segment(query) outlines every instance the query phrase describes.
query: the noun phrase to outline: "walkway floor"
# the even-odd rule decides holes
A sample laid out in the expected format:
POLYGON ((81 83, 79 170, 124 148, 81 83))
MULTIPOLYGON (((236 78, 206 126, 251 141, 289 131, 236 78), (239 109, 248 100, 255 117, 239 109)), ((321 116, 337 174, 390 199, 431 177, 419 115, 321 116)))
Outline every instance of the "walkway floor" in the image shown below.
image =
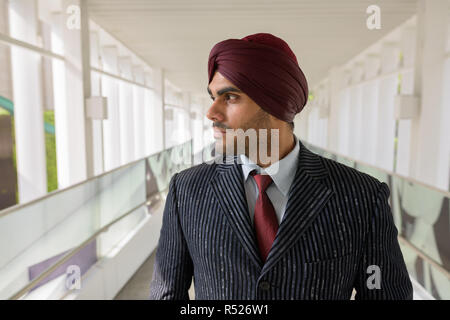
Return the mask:
MULTIPOLYGON (((144 300, 148 299, 149 295, 149 288, 153 273, 153 269, 155 257, 156 249, 140 267, 116 296, 114 299, 117 300, 144 300)), ((189 292, 189 296, 192 301, 195 297, 193 286, 192 284, 189 292)))

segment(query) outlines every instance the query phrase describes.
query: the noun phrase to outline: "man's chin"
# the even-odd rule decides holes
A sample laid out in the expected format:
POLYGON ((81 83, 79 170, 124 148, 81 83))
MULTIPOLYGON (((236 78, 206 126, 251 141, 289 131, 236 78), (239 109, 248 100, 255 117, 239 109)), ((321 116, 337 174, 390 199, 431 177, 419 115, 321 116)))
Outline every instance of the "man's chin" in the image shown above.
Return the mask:
POLYGON ((227 147, 223 140, 223 139, 218 138, 220 139, 216 139, 215 144, 215 148, 216 154, 224 155, 229 156, 235 156, 235 154, 234 145, 231 149, 229 146, 227 154, 227 147))

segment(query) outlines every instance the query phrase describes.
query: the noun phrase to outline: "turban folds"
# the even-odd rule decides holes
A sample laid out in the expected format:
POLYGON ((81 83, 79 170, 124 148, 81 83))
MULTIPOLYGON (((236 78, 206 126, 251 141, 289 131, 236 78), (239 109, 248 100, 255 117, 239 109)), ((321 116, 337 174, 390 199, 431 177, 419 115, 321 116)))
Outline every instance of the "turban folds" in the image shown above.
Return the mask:
POLYGON ((220 73, 251 98, 264 110, 279 119, 288 122, 293 121, 295 115, 303 109, 308 99, 308 87, 306 78, 299 66, 296 58, 286 42, 279 38, 267 33, 259 33, 239 39, 230 39, 217 43, 210 52, 208 63, 208 78, 210 83, 216 71, 220 73))

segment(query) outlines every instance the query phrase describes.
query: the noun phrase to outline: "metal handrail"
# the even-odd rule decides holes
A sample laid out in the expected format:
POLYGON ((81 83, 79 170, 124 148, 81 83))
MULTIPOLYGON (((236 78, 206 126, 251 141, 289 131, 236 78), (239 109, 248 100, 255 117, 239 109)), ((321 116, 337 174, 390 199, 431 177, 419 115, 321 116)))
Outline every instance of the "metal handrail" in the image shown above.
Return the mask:
POLYGON ((106 172, 104 172, 95 176, 82 181, 67 187, 55 190, 46 194, 41 197, 37 198, 25 203, 20 203, 0 211, 0 218, 10 214, 18 210, 36 203, 45 199, 53 196, 59 193, 68 191, 88 182, 98 179, 113 172, 118 171, 131 166, 139 162, 155 155, 161 152, 167 151, 185 144, 190 141, 192 145, 192 139, 191 139, 183 143, 146 156, 123 165, 106 172))
MULTIPOLYGON (((36 285, 66 262, 73 256, 87 246, 91 241, 95 239, 101 234, 108 231, 110 227, 144 205, 151 205, 151 200, 146 200, 104 226, 97 231, 73 250, 69 252, 37 277, 9 298, 12 300, 18 299, 31 290, 36 285)), ((450 272, 446 270, 443 266, 432 258, 425 254, 408 240, 398 234, 398 239, 404 244, 411 248, 414 251, 424 260, 432 265, 448 278, 450 279, 450 272)), ((372 167, 382 171, 389 172, 387 171, 359 161, 356 161, 346 156, 340 155, 340 156, 372 167)), ((312 146, 325 151, 332 153, 331 151, 309 144, 312 146)), ((160 192, 161 193, 168 190, 166 189, 160 192)), ((142 159, 135 161, 136 162, 142 160, 142 159)), ((335 153, 333 154, 337 155, 339 154, 335 153)), ((118 168, 113 170, 120 169, 118 168)))
POLYGON ((385 78, 391 77, 398 74, 402 74, 404 73, 411 72, 415 69, 411 66, 404 66, 391 71, 389 71, 385 73, 380 73, 374 76, 367 79, 363 79, 363 80, 356 83, 352 83, 343 88, 345 89, 351 89, 355 87, 379 80, 381 80, 385 78))
POLYGON ((445 276, 449 279, 450 279, 450 272, 447 270, 439 263, 432 258, 425 254, 408 240, 402 236, 398 235, 398 239, 404 244, 411 248, 412 250, 416 252, 418 256, 432 265, 437 269, 445 276))
POLYGON ((117 80, 125 82, 150 90, 154 91, 155 89, 144 84, 131 80, 115 74, 108 72, 98 68, 90 66, 90 70, 97 73, 103 75, 113 78, 117 80))
MULTIPOLYGON (((110 227, 133 212, 139 208, 144 205, 151 205, 151 201, 145 201, 114 220, 97 231, 93 235, 83 242, 77 247, 68 253, 54 264, 48 268, 40 275, 31 282, 21 289, 15 294, 8 299, 15 300, 20 298, 36 285, 42 280, 53 272, 77 253, 86 247, 90 242, 98 237, 102 232, 107 232, 110 227)), ((445 269, 437 262, 433 259, 426 255, 402 236, 398 236, 399 240, 403 243, 408 246, 416 252, 423 259, 430 263, 448 278, 450 278, 450 273, 445 269)), ((167 191, 168 187, 164 190, 167 191)))
MULTIPOLYGON (((108 231, 109 228, 116 223, 132 213, 139 208, 145 205, 152 206, 152 200, 147 199, 101 228, 75 248, 62 257, 55 263, 49 267, 37 277, 9 298, 11 300, 19 299, 21 297, 29 291, 36 285, 53 272, 59 267, 84 248, 93 240, 97 238, 101 234, 108 231)), ((6 212, 0 212, 0 217, 15 211, 21 208, 54 195, 59 192, 63 192, 82 184, 118 170, 125 168, 145 159, 153 155, 150 155, 124 165, 86 180, 77 184, 64 189, 58 190, 38 199, 29 202, 22 205, 16 205, 6 212)), ((192 139, 176 146, 173 146, 160 152, 168 151, 176 147, 181 146, 189 142, 192 144, 192 139)), ((161 194, 168 190, 168 187, 156 194, 162 195, 161 194)))
POLYGON ((65 61, 65 57, 63 55, 57 54, 51 51, 44 49, 43 48, 11 37, 5 34, 1 33, 0 34, 0 43, 4 43, 4 44, 21 48, 26 49, 33 52, 50 58, 54 58, 58 59, 62 61, 65 61))
POLYGON ((306 145, 310 145, 314 148, 320 149, 329 153, 349 160, 375 169, 382 172, 389 174, 389 175, 398 177, 412 183, 418 184, 422 186, 433 190, 434 191, 438 192, 449 198, 450 198, 450 192, 436 187, 410 177, 404 176, 400 174, 381 168, 375 166, 371 164, 364 162, 365 161, 356 160, 347 156, 316 145, 312 144, 308 142, 305 142, 306 145))
POLYGON ((36 285, 40 283, 44 278, 48 276, 72 257, 79 252, 88 245, 91 241, 95 239, 102 233, 107 232, 110 227, 116 223, 129 215, 134 212, 139 208, 145 205, 151 206, 152 202, 151 200, 146 200, 131 209, 122 215, 112 221, 98 230, 92 235, 78 246, 59 259, 56 263, 49 267, 37 277, 9 298, 9 300, 15 300, 21 297, 29 291, 36 285))

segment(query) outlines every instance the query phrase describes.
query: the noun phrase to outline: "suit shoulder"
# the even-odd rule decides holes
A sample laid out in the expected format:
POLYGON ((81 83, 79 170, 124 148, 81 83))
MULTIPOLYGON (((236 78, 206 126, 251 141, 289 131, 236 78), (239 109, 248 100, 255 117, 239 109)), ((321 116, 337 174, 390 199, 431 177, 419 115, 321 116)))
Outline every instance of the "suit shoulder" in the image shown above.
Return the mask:
POLYGON ((202 163, 183 170, 177 173, 177 184, 180 183, 193 182, 191 181, 202 182, 209 181, 213 175, 215 171, 215 164, 202 163))
POLYGON ((371 175, 367 173, 358 170, 354 168, 342 163, 335 160, 318 155, 322 160, 330 175, 333 180, 339 184, 343 184, 343 183, 367 188, 372 189, 378 190, 381 186, 383 182, 371 175))

